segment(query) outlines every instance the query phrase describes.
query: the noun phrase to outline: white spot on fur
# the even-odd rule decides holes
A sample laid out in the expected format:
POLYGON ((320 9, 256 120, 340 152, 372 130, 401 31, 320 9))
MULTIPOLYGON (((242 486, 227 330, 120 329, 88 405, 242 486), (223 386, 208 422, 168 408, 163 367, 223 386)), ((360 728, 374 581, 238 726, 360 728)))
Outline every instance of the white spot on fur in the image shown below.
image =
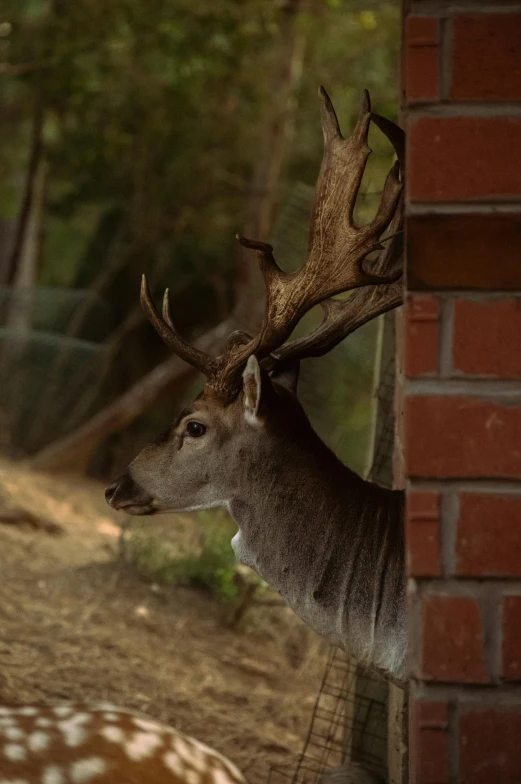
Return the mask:
POLYGON ((114 743, 124 743, 125 735, 121 728, 113 726, 108 726, 104 727, 100 730, 100 734, 107 740, 114 743))
POLYGON ((0 727, 7 726, 12 726, 16 724, 16 722, 15 718, 11 716, 7 717, 0 717, 0 727))
POLYGON ((87 759, 81 760, 73 763, 71 767, 71 781, 75 784, 85 784, 96 776, 105 772, 107 768, 106 762, 102 759, 98 757, 92 757, 87 759))
POLYGON ((221 762, 225 769, 230 772, 231 775, 244 782, 244 777, 238 768, 226 757, 214 749, 212 749, 199 741, 195 739, 190 739, 193 746, 197 747, 204 754, 206 758, 210 757, 221 762))
POLYGON ((147 732, 157 732, 161 729, 160 725, 156 722, 149 720, 143 719, 139 717, 133 717, 132 722, 133 720, 134 725, 140 729, 147 732))
POLYGON ((78 713, 70 718, 59 722, 57 725, 63 734, 66 745, 72 747, 76 747, 80 745, 85 741, 86 735, 86 730, 80 725, 84 724, 90 720, 90 715, 85 713, 78 713))
MULTIPOLYGON (((208 768, 208 755, 204 753, 202 747, 195 743, 190 743, 190 745, 186 747, 187 751, 181 746, 181 753, 185 760, 194 767, 193 768, 201 773, 205 773, 208 768)), ((179 750, 179 741, 175 745, 179 750)))
POLYGON ((89 706, 91 709, 99 711, 104 711, 116 713, 120 713, 125 712, 125 710, 116 706, 112 703, 108 702, 97 702, 99 703, 94 703, 89 706))
POLYGON ((230 784, 230 778, 223 770, 215 767, 212 771, 212 777, 215 783, 216 784, 230 784))
POLYGON ((4 745, 4 755, 12 761, 24 761, 27 756, 26 749, 22 745, 13 743, 9 743, 4 745))
POLYGON ((119 720, 119 715, 115 713, 111 712, 107 712, 103 714, 103 719, 107 721, 114 722, 119 720))
POLYGON ((191 756, 186 742, 181 737, 177 737, 174 742, 174 748, 178 755, 182 757, 186 761, 191 762, 191 756))
POLYGON ((43 774, 42 779, 42 784, 65 784, 65 779, 61 769, 53 765, 46 768, 43 774))
POLYGON ((54 714, 59 717, 63 718, 69 716, 72 712, 72 707, 67 705, 59 705, 52 708, 54 714))
POLYGON ((243 780, 242 776, 238 770, 224 756, 194 739, 184 736, 183 738, 179 737, 174 741, 174 749, 186 764, 203 774, 209 770, 212 763, 216 760, 233 776, 243 780))
POLYGON ((47 733, 40 731, 36 731, 29 735, 27 740, 27 744, 30 750, 34 752, 38 752, 44 750, 48 747, 49 743, 49 736, 47 733))
POLYGON ((15 741, 23 739, 26 736, 23 730, 16 726, 9 726, 2 731, 2 733, 7 739, 15 741))
POLYGON ((10 716, 12 715, 12 711, 10 708, 4 707, 0 707, 0 716, 10 716))
POLYGON ((48 718, 44 717, 38 717, 40 718, 36 719, 35 725, 41 728, 47 728, 51 726, 53 722, 48 718))
POLYGON ((164 755, 163 759, 166 767, 173 773, 179 777, 183 777, 185 773, 185 767, 183 763, 176 752, 170 751, 164 755))
POLYGON ((0 779, 0 784, 31 784, 28 780, 22 779, 0 779))
POLYGON ((29 717, 34 716, 38 713, 38 711, 35 707, 29 706, 25 706, 17 710, 18 715, 29 717))
POLYGON ((129 758, 135 761, 139 761, 151 756, 157 748, 161 745, 162 741, 158 733, 144 732, 137 732, 131 740, 125 744, 125 750, 129 758))

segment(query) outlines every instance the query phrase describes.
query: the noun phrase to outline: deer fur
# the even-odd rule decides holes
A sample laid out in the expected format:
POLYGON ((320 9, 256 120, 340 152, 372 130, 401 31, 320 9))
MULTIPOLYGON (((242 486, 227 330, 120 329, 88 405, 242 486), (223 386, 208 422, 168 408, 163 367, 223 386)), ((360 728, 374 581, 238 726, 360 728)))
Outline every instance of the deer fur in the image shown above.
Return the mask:
POLYGON ((252 568, 281 595, 298 616, 333 644, 347 650, 363 665, 399 682, 405 677, 406 640, 404 606, 403 492, 389 491, 364 480, 342 464, 315 433, 295 394, 293 377, 270 378, 251 357, 244 373, 243 391, 236 400, 225 406, 208 386, 170 430, 140 453, 123 476, 106 493, 111 506, 137 514, 203 509, 218 506, 227 508, 239 527, 231 543, 239 561, 252 568), (188 421, 197 421, 207 427, 204 437, 192 438, 185 432, 188 421))

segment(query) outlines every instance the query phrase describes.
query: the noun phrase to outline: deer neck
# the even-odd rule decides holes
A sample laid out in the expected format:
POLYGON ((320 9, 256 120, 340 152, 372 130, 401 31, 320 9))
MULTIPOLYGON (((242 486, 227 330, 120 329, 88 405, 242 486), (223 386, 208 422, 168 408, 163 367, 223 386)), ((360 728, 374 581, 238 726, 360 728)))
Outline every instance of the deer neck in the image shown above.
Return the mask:
POLYGON ((256 459, 255 465, 245 466, 242 484, 248 490, 231 501, 230 510, 240 529, 232 541, 237 558, 252 568, 277 591, 302 619, 331 642, 349 651, 362 663, 400 679, 404 673, 405 653, 403 526, 403 494, 398 491, 388 491, 362 479, 342 464, 314 434, 292 450, 287 444, 256 459))

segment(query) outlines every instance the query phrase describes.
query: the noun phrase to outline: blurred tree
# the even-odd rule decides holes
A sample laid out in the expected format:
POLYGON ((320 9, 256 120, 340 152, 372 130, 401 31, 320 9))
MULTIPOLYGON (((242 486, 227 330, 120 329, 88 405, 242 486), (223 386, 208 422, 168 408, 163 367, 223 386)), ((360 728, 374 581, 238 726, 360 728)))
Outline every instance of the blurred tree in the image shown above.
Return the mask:
MULTIPOLYGON (((269 236, 274 218, 296 181, 313 182, 320 158, 316 88, 322 81, 333 94, 345 126, 353 119, 362 87, 368 86, 379 111, 392 115, 395 111, 398 9, 393 2, 369 0, 356 5, 344 0, 156 0, 145 4, 134 0, 74 0, 4 0, 0 27, 0 172, 5 186, 0 197, 0 236, 7 237, 0 255, 0 283, 14 280, 27 228, 36 145, 47 166, 42 235, 35 267, 40 285, 91 289, 110 302, 112 326, 105 335, 110 345, 110 372, 95 408, 114 400, 165 357, 165 351, 136 310, 139 273, 152 271, 152 283, 169 283, 177 324, 187 335, 202 333, 229 316, 235 305, 239 255, 233 238, 238 229, 269 236), (39 137, 35 133, 37 116, 42 117, 39 137)), ((369 190, 378 188, 390 154, 376 143, 374 173, 367 183, 369 190)), ((80 334, 90 312, 83 302, 84 314, 70 325, 69 334, 80 334)), ((249 255, 240 269, 254 267, 249 255)))

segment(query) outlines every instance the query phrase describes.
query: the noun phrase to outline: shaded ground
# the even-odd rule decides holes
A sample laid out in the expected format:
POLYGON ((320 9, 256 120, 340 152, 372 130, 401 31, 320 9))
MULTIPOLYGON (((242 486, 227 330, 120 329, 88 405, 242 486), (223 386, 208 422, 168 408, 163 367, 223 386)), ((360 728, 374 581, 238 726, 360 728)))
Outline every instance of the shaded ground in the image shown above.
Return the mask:
MULTIPOLYGON (((207 593, 183 588, 150 584, 118 560, 119 517, 105 505, 101 485, 81 479, 56 479, 0 462, 0 508, 22 507, 52 524, 40 530, 21 518, 0 526, 1 573, 0 588, 0 702, 6 699, 56 701, 68 699, 108 700, 123 707, 133 707, 194 736, 229 756, 253 783, 265 781, 270 764, 291 764, 301 749, 323 670, 323 644, 286 608, 271 607, 251 610, 247 631, 231 631, 223 621, 223 608, 207 593), (60 526, 61 534, 53 533, 53 526, 60 526)), ((172 517, 180 536, 189 536, 193 521, 187 515, 180 520, 172 517)))

